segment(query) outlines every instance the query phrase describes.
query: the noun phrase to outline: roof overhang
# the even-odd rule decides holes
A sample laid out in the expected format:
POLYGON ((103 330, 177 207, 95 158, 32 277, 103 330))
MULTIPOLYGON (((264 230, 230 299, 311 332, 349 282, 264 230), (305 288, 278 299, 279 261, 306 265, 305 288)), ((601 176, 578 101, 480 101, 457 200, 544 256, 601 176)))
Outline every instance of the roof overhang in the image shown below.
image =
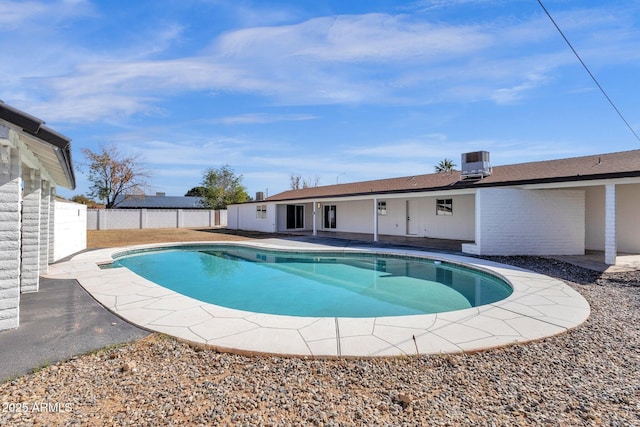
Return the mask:
POLYGON ((14 137, 10 131, 9 143, 16 148, 25 149, 33 155, 26 158, 31 167, 37 166, 58 185, 68 189, 75 189, 76 185, 74 172, 72 167, 70 139, 63 135, 44 125, 44 121, 10 106, 0 100, 0 119, 7 123, 10 129, 14 130, 14 137))

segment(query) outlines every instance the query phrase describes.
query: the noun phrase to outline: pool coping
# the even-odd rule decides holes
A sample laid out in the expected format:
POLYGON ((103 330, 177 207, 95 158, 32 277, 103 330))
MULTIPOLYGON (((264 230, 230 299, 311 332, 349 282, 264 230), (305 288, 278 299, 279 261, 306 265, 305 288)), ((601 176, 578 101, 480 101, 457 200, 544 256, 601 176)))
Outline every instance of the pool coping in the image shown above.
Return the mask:
POLYGON ((99 302, 113 313, 142 328, 167 334, 188 341, 228 351, 316 357, 352 356, 361 357, 472 352, 540 339, 562 333, 583 323, 591 313, 588 303, 578 292, 560 280, 519 268, 482 259, 453 254, 401 248, 372 247, 362 248, 339 248, 322 244, 281 239, 267 239, 258 241, 224 242, 188 242, 142 245, 95 250, 78 254, 66 262, 50 265, 47 278, 73 278, 99 302), (303 317, 265 314, 232 309, 203 302, 177 293, 147 280, 125 268, 103 269, 98 265, 113 262, 113 255, 124 251, 172 246, 215 246, 232 245, 277 250, 384 253, 422 257, 470 266, 497 275, 510 283, 514 292, 506 299, 490 304, 446 313, 372 318, 303 317))

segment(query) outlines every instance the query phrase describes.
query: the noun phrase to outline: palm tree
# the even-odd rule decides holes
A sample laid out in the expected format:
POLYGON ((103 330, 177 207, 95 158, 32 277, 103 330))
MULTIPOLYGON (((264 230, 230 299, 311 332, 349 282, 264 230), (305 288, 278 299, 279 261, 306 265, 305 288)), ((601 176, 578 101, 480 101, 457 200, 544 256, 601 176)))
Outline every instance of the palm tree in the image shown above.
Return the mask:
POLYGON ((452 160, 446 158, 442 160, 441 160, 438 165, 435 166, 435 172, 438 173, 452 172, 457 164, 454 164, 452 160))

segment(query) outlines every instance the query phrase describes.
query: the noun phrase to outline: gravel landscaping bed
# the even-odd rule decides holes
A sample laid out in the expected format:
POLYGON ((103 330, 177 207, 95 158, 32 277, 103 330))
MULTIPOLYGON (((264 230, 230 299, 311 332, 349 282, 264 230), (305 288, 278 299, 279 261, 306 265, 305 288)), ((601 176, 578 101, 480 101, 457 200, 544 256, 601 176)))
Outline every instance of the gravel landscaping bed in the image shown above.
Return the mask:
POLYGON ((601 274, 556 261, 533 257, 492 257, 496 261, 517 265, 564 280, 581 293, 591 305, 592 314, 583 325, 562 335, 531 343, 471 354, 365 359, 330 359, 290 358, 226 354, 190 345, 156 334, 138 342, 81 356, 0 385, 0 425, 283 425, 557 425, 570 426, 593 425, 627 426, 640 425, 640 272, 601 274))

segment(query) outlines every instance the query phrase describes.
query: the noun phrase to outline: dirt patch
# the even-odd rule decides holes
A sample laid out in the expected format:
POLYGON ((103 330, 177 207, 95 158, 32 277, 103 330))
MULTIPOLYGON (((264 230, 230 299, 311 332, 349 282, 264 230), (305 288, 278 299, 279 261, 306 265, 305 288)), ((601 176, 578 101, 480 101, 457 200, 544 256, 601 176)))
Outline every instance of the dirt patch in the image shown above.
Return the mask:
POLYGON ((92 249, 133 245, 170 242, 213 241, 239 241, 275 237, 283 237, 280 235, 254 232, 232 231, 221 228, 166 228, 164 229, 138 229, 116 230, 89 230, 87 233, 87 248, 92 249))

